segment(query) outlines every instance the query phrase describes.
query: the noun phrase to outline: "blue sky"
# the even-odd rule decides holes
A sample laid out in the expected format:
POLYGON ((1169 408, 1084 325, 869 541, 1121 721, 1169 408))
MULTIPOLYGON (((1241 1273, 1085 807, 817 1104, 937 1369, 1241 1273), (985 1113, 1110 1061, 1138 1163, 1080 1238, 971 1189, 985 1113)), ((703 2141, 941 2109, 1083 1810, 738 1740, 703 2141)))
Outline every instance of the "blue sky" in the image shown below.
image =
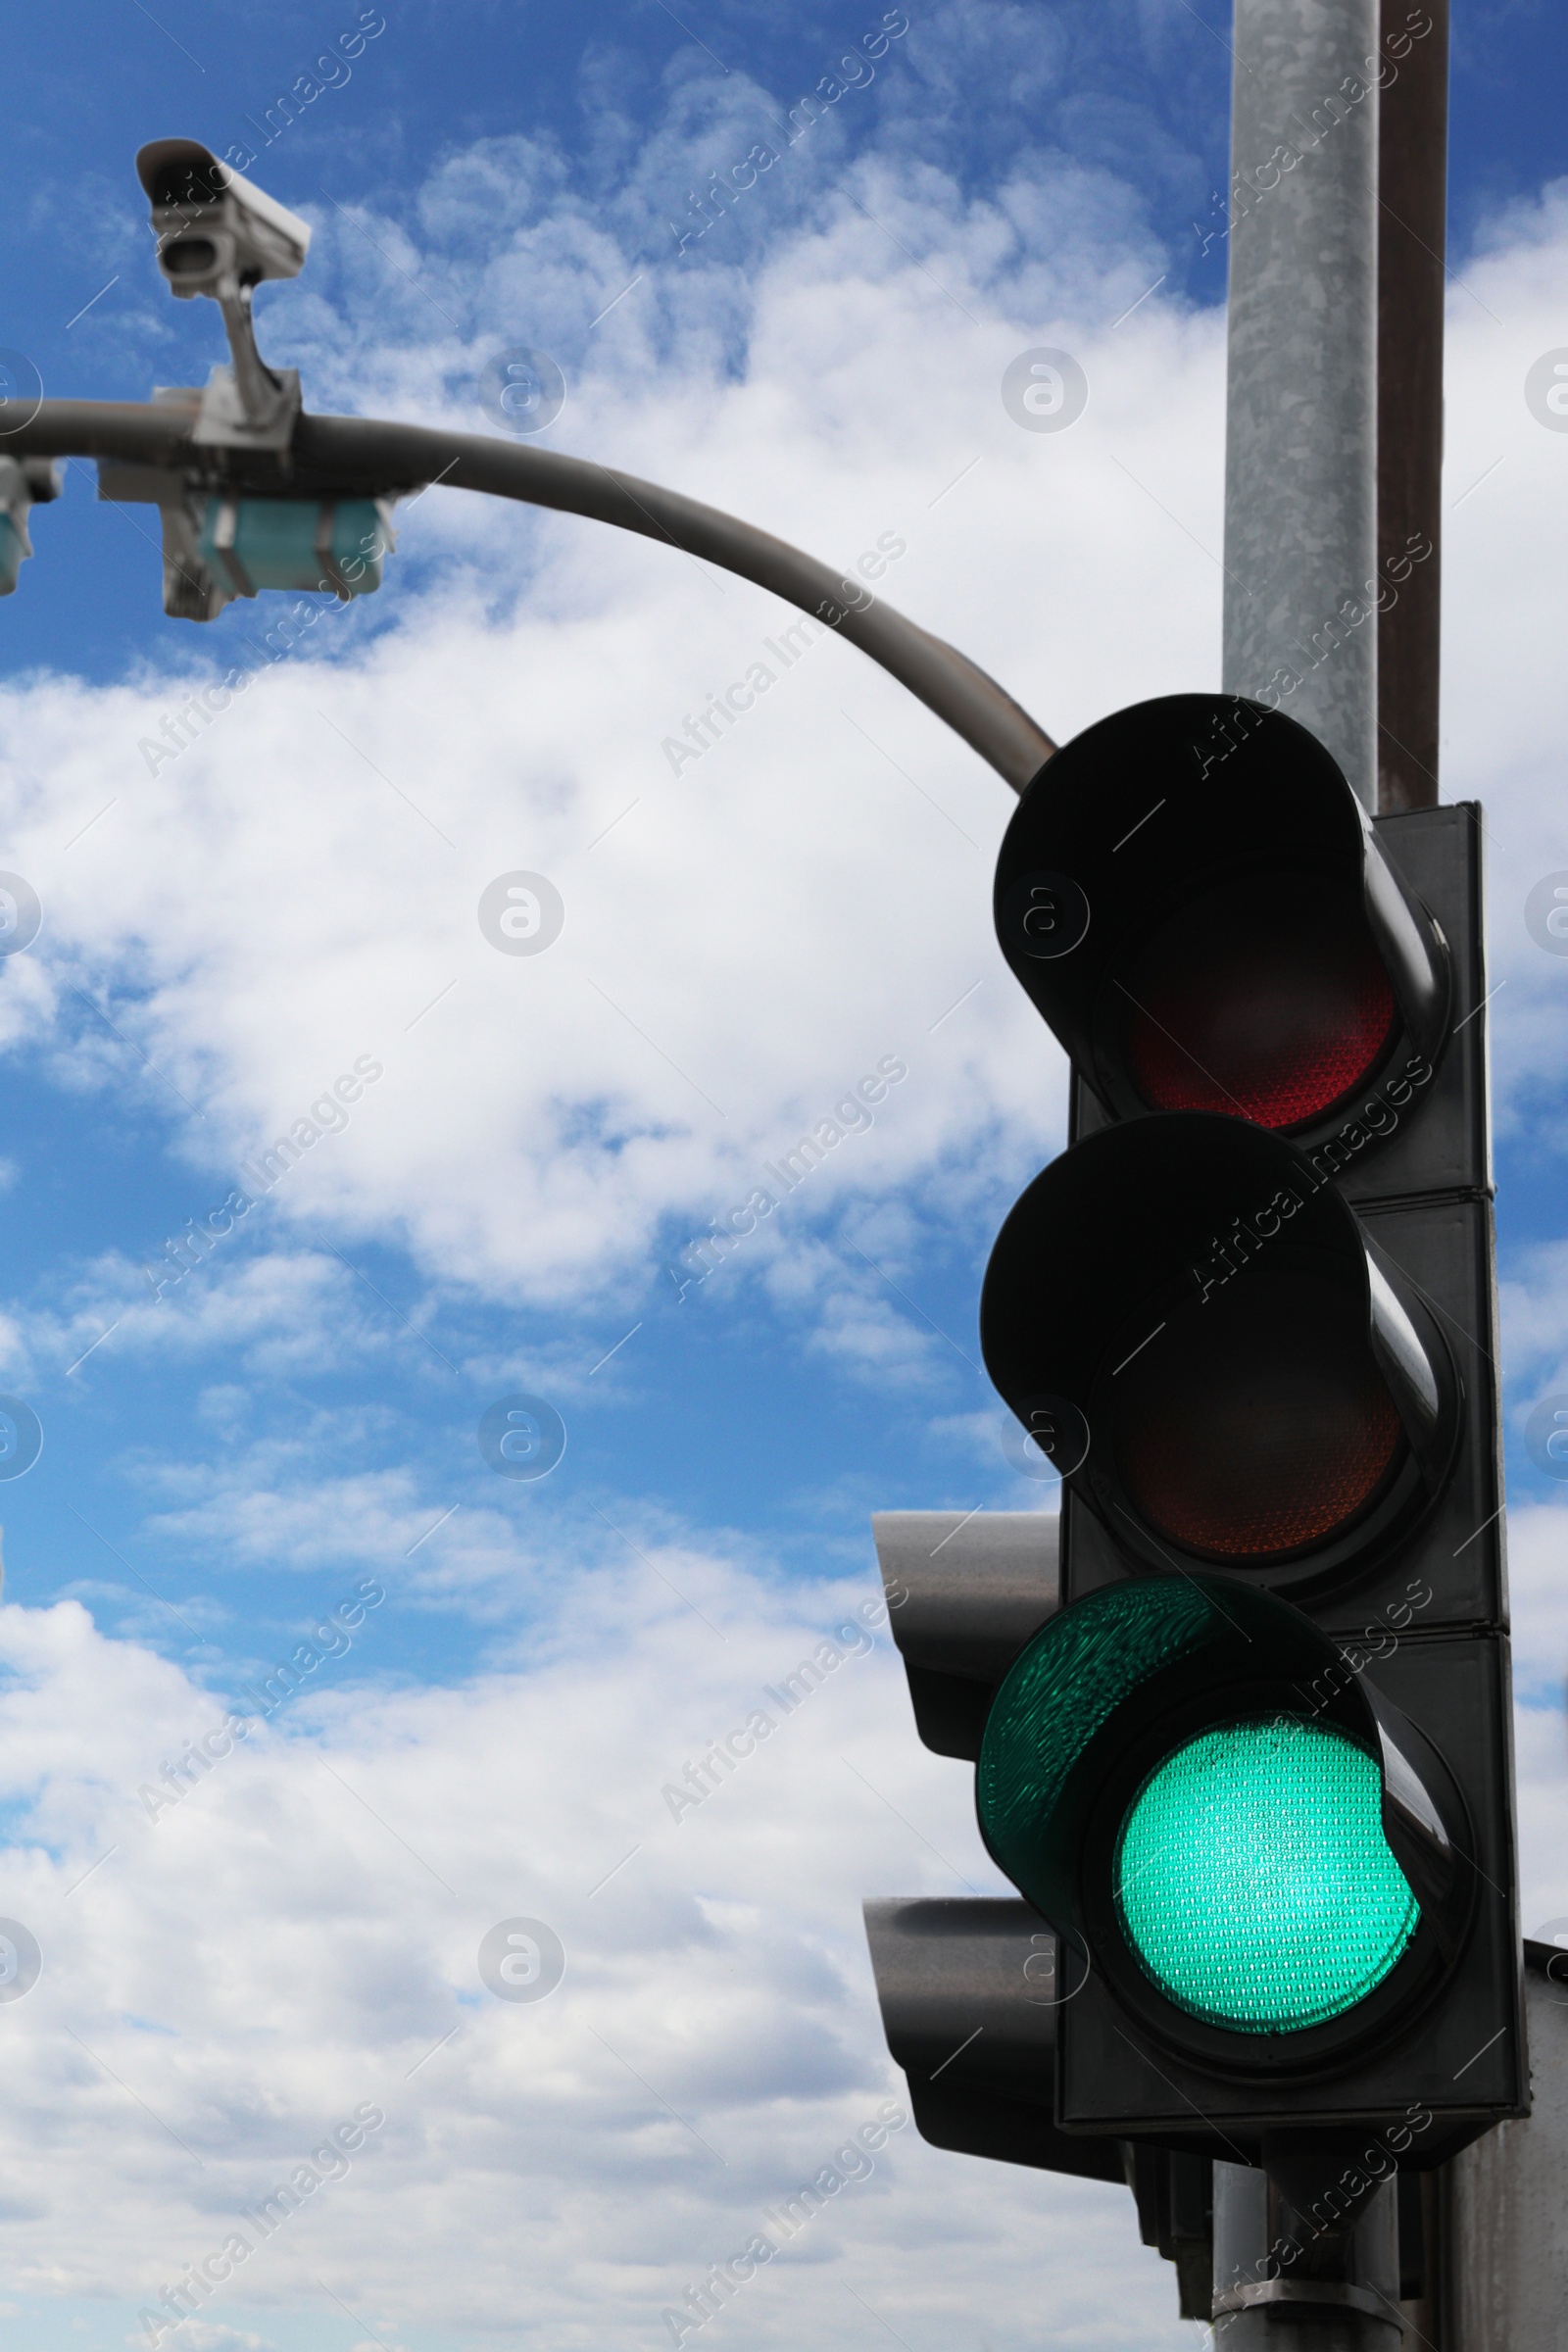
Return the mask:
MULTIPOLYGON (((919 1751, 886 1635, 701 1822, 670 1823, 660 1786, 870 1590, 872 1508, 1050 1505, 1007 1462, 974 1337, 979 1277, 1004 1208, 1064 1136, 1064 1067, 996 953, 989 874, 1012 796, 847 647, 815 644, 735 734, 674 776, 660 745, 789 617, 770 598, 594 526, 434 492, 405 513, 380 595, 329 615, 192 747, 152 773, 137 746, 274 617, 243 603, 204 630, 163 617, 146 510, 104 508, 77 466, 0 618, 0 863, 38 888, 44 928, 0 973, 6 1121, 0 1386, 39 1415, 43 1456, 0 1494, 7 1558, 0 1912, 34 1925, 46 1974, 0 2022, 29 2036, 12 2160, 35 2181, 1 2220, 23 2341, 137 2342, 135 2313, 340 2112, 393 2084, 386 2133, 260 2277, 169 2338, 195 2352, 296 2345, 662 2342, 660 2309, 898 2081, 879 2046, 855 1911, 858 1894, 986 1888, 963 1774, 919 1751), (387 1595, 255 1748, 154 1824, 136 1788, 367 1579, 387 1595), (906 1071, 721 1273, 681 1295, 668 1266, 867 1073, 906 1071), (379 1072, 290 1172, 162 1297, 144 1270, 357 1063, 379 1072), (503 2011, 474 1973, 479 1936, 512 1914, 554 1918, 570 1964, 549 2004, 503 2011), (475 919, 485 886, 515 869, 553 878, 566 928, 545 956, 498 956, 475 919), (490 1405, 537 1394, 565 1423, 564 1458, 537 1483, 496 1477, 475 1438, 490 1405), (73 2221, 89 2149, 103 2208, 91 2246, 73 2221), (629 1846, 645 1857, 606 1897, 588 1890, 629 1846)), ((843 562, 891 535, 888 598, 965 647, 1060 737, 1139 695, 1217 684, 1224 249, 1202 244, 1226 167, 1227 14, 1196 5, 912 8, 875 66, 711 233, 679 249, 691 189, 746 149, 885 13, 648 4, 594 12, 396 9, 252 172, 316 231, 306 275, 257 304, 263 349, 303 373, 309 405, 483 427, 476 379, 498 351, 549 349, 569 388, 549 444, 673 483, 843 562), (1019 434, 997 391, 1008 361, 1039 343, 1077 353, 1092 399, 1069 434, 1019 434)), ((1567 863, 1558 533, 1568 443, 1527 414, 1524 371, 1568 336, 1567 30, 1544 5, 1463 8, 1455 24, 1445 790, 1489 806, 1497 1120, 1529 1912, 1568 1913, 1546 1828, 1562 1797, 1560 1492, 1521 1444, 1529 1407, 1568 1384, 1563 1003, 1568 967, 1528 934, 1528 891, 1567 863)), ((131 158, 146 138, 188 133, 222 151, 363 12, 157 5, 30 18, 14 41, 1 333, 56 393, 125 399, 202 377, 222 349, 211 305, 172 303, 157 275, 131 158)), ((821 2236, 723 2324, 758 2346, 886 2316, 912 2344, 1022 2345, 1044 2259, 1065 2345, 1181 2340, 1168 2276, 1134 2246, 1125 2198, 943 2160, 906 2135, 821 2236)))

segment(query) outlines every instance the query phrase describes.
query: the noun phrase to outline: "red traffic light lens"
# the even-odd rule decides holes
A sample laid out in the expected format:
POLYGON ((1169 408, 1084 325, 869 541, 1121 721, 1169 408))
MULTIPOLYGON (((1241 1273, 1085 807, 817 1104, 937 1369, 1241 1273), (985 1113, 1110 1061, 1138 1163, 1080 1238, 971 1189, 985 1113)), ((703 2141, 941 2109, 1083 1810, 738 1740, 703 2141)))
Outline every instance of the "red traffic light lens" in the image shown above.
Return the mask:
POLYGON ((1250 877, 1244 892, 1233 886, 1191 903, 1160 928, 1125 981, 1126 1055, 1134 1082, 1152 1108, 1195 1109, 1242 1116, 1274 1130, 1295 1130, 1328 1114, 1357 1090, 1381 1061, 1396 1023, 1396 1002, 1363 914, 1326 877, 1250 877))
POLYGON ((1114 1454, 1132 1500, 1153 1530, 1192 1552, 1217 1561, 1262 1565, 1320 1545, 1348 1529, 1382 1493, 1402 1455, 1402 1424, 1370 1352, 1363 1316, 1352 1296, 1312 1270, 1244 1263, 1226 1286, 1174 1316, 1112 1379, 1114 1454))

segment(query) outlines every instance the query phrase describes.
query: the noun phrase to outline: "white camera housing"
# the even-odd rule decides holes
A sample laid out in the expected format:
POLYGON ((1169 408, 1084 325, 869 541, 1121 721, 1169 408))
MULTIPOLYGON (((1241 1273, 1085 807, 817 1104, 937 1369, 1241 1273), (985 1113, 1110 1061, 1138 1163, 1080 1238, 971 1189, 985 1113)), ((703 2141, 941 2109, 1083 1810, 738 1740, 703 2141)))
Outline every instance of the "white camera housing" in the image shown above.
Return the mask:
POLYGON ((160 268, 175 297, 235 298, 263 280, 290 278, 301 272, 313 235, 309 224, 217 158, 201 143, 183 139, 164 139, 144 145, 135 157, 138 175, 150 201, 160 268))

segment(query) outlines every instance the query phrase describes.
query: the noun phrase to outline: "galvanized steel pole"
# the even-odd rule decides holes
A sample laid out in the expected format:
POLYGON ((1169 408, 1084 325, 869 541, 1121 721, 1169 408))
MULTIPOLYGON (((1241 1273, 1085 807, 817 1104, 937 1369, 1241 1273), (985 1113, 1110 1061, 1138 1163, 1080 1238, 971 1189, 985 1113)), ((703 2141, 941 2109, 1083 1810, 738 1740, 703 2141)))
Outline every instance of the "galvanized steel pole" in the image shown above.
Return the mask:
POLYGON ((1446 2243, 1437 2285, 1441 2352, 1568 2352, 1568 1955, 1565 1947, 1527 1941, 1525 1982, 1534 2107, 1529 2119, 1505 2122, 1451 2162, 1442 2179, 1442 2230, 1446 2243))
POLYGON ((1414 11, 1402 0, 1382 0, 1384 54, 1397 74, 1379 94, 1378 541, 1387 584, 1396 593, 1378 620, 1379 810, 1385 813, 1438 804, 1441 605, 1441 508, 1448 64, 1448 0, 1430 0, 1414 11), (1428 27, 1415 39, 1411 25, 1428 27))
POLYGON ((1377 342, 1379 0, 1236 0, 1230 245, 1223 687, 1276 704, 1312 729, 1331 750, 1369 811, 1377 797, 1377 342))
MULTIPOLYGON (((1280 707, 1311 729, 1335 756, 1369 813, 1378 808, 1378 515, 1377 422, 1380 0, 1235 0, 1231 155, 1223 687, 1280 707)), ((1213 2188, 1215 2334, 1229 2352, 1264 2352, 1286 2329, 1295 2352, 1394 2352, 1400 2340, 1396 2187, 1379 2188, 1354 2228, 1336 2231, 1288 2270, 1271 2254, 1286 2217, 1272 2183, 1253 2168, 1216 2161, 1213 2188)))

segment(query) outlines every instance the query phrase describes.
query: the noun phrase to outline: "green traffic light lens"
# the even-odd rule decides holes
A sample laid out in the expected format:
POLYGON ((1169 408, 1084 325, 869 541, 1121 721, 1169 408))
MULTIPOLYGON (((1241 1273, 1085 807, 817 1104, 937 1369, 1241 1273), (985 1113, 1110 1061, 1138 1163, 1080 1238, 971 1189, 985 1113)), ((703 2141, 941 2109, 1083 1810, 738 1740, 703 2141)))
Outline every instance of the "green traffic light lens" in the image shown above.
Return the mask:
POLYGON ((1390 1975, 1416 1930, 1420 1910, 1382 1831, 1380 1770, 1371 1756, 1338 1732, 1296 1718, 1279 1718, 1209 1729, 1165 1757, 1147 1779, 1122 1820, 1112 1880, 1124 1932, 1142 1966, 1165 1996, 1190 2015, 1243 2034, 1284 2034, 1323 2025, 1359 2004, 1390 1975))

